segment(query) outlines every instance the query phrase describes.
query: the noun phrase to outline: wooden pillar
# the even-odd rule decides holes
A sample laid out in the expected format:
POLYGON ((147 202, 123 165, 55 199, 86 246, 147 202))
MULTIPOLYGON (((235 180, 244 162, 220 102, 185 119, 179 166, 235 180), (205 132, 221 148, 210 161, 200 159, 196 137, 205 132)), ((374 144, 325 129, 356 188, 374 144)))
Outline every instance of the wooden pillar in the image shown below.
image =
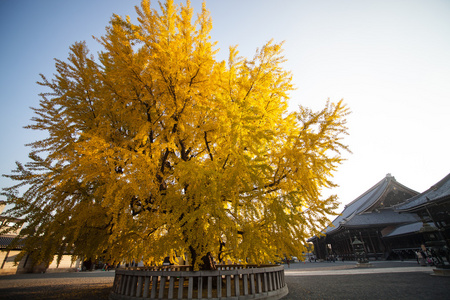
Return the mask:
POLYGON ((384 255, 387 251, 391 250, 387 246, 385 242, 381 237, 381 232, 379 231, 377 231, 377 237, 379 242, 380 248, 380 249, 383 253, 384 255))
POLYGON ((350 255, 353 253, 352 242, 351 238, 350 236, 347 240, 346 238, 346 242, 347 254, 350 255))
POLYGON ((378 251, 377 252, 378 247, 375 247, 372 240, 371 236, 371 232, 369 232, 369 241, 372 247, 374 253, 376 254, 378 251))
POLYGON ((367 249, 366 244, 364 241, 364 239, 360 230, 359 233, 361 242, 363 242, 364 251, 367 253, 368 253, 367 249))
POLYGON ((350 231, 348 231, 349 239, 348 238, 349 252, 349 259, 352 259, 353 257, 354 251, 352 241, 353 243, 350 231))

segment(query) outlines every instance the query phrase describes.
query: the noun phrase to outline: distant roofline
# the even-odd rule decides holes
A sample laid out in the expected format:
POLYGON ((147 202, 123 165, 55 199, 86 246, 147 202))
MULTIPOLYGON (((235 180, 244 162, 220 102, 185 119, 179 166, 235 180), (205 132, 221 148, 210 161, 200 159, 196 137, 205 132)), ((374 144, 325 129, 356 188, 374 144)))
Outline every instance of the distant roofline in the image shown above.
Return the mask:
POLYGON ((413 197, 412 197, 403 203, 401 204, 396 205, 395 210, 396 211, 400 212, 404 212, 413 211, 421 208, 425 206, 429 203, 432 202, 436 202, 447 199, 450 195, 445 195, 437 198, 429 199, 426 195, 442 187, 446 182, 450 181, 450 173, 443 178, 429 188, 425 191, 413 197), (425 196, 426 202, 421 203, 405 208, 401 209, 400 207, 402 206, 406 206, 419 199, 425 196))

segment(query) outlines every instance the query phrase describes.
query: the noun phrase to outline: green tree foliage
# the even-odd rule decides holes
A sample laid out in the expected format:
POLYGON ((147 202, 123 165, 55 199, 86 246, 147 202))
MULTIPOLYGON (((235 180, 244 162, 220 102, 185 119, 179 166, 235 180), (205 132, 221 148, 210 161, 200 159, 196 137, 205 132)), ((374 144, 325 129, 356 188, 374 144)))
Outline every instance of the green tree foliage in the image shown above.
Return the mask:
POLYGON ((273 261, 277 255, 301 253, 306 238, 327 224, 326 214, 331 214, 338 204, 335 196, 322 198, 322 189, 335 186, 329 179, 342 160, 340 151, 347 149, 340 141, 346 132, 345 120, 348 110, 342 103, 328 104, 322 111, 314 112, 301 106, 297 112, 287 113, 288 92, 292 91, 291 74, 281 67, 284 61, 281 44, 267 43, 251 59, 239 58, 237 48, 230 48, 228 62, 215 60, 215 44, 209 39, 212 23, 205 5, 194 22, 190 2, 179 6, 170 1, 160 5, 161 12, 151 8, 149 1, 144 0, 137 10, 139 16, 137 24, 114 14, 105 35, 98 40, 104 48, 96 58, 90 56, 84 42, 74 44, 66 61, 56 60, 56 75, 50 80, 42 75, 41 85, 51 91, 43 94, 29 129, 47 132, 48 137, 31 144, 30 162, 23 165, 17 162, 17 169, 8 177, 19 182, 4 192, 14 207, 8 212, 11 216, 23 218, 24 226, 21 234, 27 237, 24 250, 32 254, 36 262, 51 260, 54 254, 70 253, 85 258, 104 257, 111 261, 130 261, 159 262, 172 251, 188 254, 197 267, 201 257, 210 252, 216 257, 259 263, 273 261), (28 188, 22 196, 15 192, 21 186, 28 188))

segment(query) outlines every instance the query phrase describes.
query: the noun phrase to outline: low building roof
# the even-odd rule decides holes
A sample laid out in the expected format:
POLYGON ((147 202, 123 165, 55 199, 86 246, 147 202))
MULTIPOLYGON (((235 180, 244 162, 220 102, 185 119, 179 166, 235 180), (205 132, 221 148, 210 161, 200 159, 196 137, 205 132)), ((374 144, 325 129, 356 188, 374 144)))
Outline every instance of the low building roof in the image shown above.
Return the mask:
POLYGON ((376 226, 385 226, 393 224, 399 224, 415 222, 419 220, 419 217, 414 214, 402 214, 395 212, 392 210, 380 210, 382 211, 375 212, 356 215, 354 216, 345 223, 345 227, 353 227, 376 226))
MULTIPOLYGON (((413 223, 399 226, 387 234, 382 237, 394 237, 402 235, 413 234, 420 232, 421 228, 422 228, 424 223, 422 222, 415 222, 413 223)), ((431 223, 427 223, 432 227, 434 227, 435 226, 431 223)))
POLYGON ((404 203, 395 206, 395 210, 401 212, 409 211, 413 211, 422 207, 430 203, 437 202, 445 200, 450 199, 450 173, 448 175, 424 192, 413 197, 409 199, 404 203))
MULTIPOLYGON (((17 236, 15 235, 1 235, 0 238, 0 249, 6 249, 12 242, 17 236)), ((19 241, 19 242, 14 249, 18 249, 19 250, 23 248, 23 239, 19 241)))

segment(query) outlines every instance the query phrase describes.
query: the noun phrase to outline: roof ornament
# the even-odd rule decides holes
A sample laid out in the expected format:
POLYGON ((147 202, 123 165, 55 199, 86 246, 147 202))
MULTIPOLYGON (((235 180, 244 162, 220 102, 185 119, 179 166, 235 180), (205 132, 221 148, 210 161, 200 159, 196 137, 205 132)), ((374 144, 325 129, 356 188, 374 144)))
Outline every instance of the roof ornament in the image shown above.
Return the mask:
POLYGON ((395 177, 390 174, 392 173, 388 173, 386 174, 386 178, 388 178, 394 180, 395 180, 395 177))

